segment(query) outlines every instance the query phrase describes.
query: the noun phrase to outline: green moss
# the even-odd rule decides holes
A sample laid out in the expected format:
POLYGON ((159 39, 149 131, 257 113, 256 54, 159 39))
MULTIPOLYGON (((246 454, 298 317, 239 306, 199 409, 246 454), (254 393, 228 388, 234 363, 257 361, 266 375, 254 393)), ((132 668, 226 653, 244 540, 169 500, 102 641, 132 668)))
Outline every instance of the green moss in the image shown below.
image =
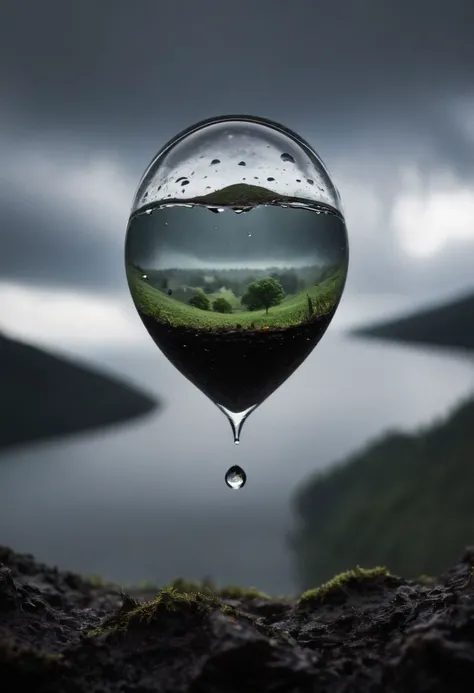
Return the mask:
POLYGON ((206 612, 217 609, 226 614, 236 616, 238 612, 231 607, 225 604, 215 595, 207 595, 197 592, 179 592, 174 588, 169 586, 160 590, 154 598, 145 602, 137 602, 129 598, 118 612, 111 617, 106 619, 102 624, 88 633, 90 637, 118 631, 127 631, 132 628, 149 625, 167 614, 174 613, 199 616, 206 612))
POLYGON ((252 598, 269 599, 270 597, 264 593, 253 587, 245 588, 238 586, 228 586, 222 588, 218 590, 218 594, 221 598, 236 599, 252 598))
POLYGON ((436 584, 436 578, 433 577, 428 575, 422 574, 415 579, 415 582, 423 586, 432 586, 436 584))
MULTIPOLYGON (((219 588, 209 579, 201 581, 188 580, 183 578, 176 578, 167 585, 165 589, 171 589, 178 593, 183 594, 195 595, 198 594, 225 599, 258 598, 267 599, 270 597, 252 586, 248 587, 244 587, 233 585, 226 586, 219 588)), ((135 586, 129 590, 135 593, 141 589, 141 586, 135 586)), ((154 585, 154 589, 158 592, 163 589, 154 585)))
POLYGON ((380 578, 385 578, 390 577, 389 571, 384 567, 377 566, 371 569, 363 569, 358 566, 354 569, 341 573, 319 587, 308 590, 301 595, 300 603, 306 603, 314 601, 319 601, 338 593, 343 592, 345 588, 352 588, 361 584, 361 582, 378 580, 380 578))
POLYGON ((14 676, 18 682, 30 684, 33 681, 37 682, 47 676, 53 675, 63 665, 64 655, 59 653, 54 653, 38 650, 28 647, 22 647, 10 640, 0 640, 0 669, 3 675, 2 679, 14 676))
POLYGON ((109 589, 118 588, 118 585, 112 581, 106 580, 99 574, 92 574, 90 575, 83 576, 83 580, 91 586, 91 587, 109 589))

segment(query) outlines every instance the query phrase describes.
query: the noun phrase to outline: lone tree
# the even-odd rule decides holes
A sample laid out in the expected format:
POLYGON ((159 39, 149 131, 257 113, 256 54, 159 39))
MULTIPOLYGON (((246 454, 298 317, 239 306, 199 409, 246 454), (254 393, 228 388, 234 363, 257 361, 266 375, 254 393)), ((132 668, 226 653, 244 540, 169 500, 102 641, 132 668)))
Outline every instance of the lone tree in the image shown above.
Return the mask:
POLYGON ((246 306, 248 310, 253 311, 265 308, 267 315, 269 308, 280 304, 284 297, 285 293, 278 279, 271 277, 264 277, 249 284, 246 291, 241 300, 242 304, 246 306))
POLYGON ((222 297, 218 297, 220 298, 215 299, 212 305, 213 311, 221 313, 232 313, 233 309, 229 301, 222 297))
POLYGON ((206 311, 210 310, 210 301, 203 291, 199 291, 189 300, 188 304, 192 306, 202 310, 206 310, 206 311))

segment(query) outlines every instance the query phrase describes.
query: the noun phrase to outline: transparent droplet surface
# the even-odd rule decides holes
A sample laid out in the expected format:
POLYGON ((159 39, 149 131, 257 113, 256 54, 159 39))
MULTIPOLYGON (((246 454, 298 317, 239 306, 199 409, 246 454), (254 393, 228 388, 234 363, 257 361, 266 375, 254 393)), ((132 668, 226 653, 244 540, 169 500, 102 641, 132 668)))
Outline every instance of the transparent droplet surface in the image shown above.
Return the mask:
POLYGON ((239 466, 235 465, 228 469, 225 476, 225 480, 228 487, 234 490, 237 490, 241 488, 245 485, 247 478, 245 471, 239 466))
POLYGON ((126 241, 126 273, 131 294, 139 315, 153 340, 175 367, 219 407, 231 423, 235 442, 239 442, 242 425, 252 411, 276 390, 302 363, 318 343, 332 320, 344 288, 348 265, 348 239, 340 197, 321 159, 302 138, 279 124, 248 116, 225 116, 198 123, 168 142, 151 162, 138 186, 128 225, 126 241))

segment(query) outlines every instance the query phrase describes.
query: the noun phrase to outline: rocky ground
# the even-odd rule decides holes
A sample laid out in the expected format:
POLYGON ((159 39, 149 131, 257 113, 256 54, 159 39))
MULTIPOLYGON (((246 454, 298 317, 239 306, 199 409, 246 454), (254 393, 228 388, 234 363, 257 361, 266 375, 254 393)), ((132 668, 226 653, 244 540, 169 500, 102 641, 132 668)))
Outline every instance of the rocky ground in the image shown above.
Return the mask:
POLYGON ((419 583, 392 576, 382 569, 350 572, 297 600, 267 598, 250 593, 200 593, 175 584, 154 594, 124 594, 119 589, 89 582, 74 574, 36 563, 33 558, 0 547, 0 692, 15 693, 22 687, 31 693, 276 693, 452 693, 474 691, 474 550, 467 550, 459 564, 435 581, 426 579, 419 583))

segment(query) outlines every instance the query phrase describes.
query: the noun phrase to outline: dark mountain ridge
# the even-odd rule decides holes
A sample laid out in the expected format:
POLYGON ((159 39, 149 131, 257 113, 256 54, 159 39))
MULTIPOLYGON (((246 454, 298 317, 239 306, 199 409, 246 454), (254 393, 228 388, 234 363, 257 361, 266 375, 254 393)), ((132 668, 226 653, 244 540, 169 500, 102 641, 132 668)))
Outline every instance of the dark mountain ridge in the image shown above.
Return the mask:
POLYGON ((160 405, 153 398, 133 386, 85 365, 79 364, 36 347, 0 334, 0 452, 8 448, 78 433, 119 423, 147 414, 160 405))

